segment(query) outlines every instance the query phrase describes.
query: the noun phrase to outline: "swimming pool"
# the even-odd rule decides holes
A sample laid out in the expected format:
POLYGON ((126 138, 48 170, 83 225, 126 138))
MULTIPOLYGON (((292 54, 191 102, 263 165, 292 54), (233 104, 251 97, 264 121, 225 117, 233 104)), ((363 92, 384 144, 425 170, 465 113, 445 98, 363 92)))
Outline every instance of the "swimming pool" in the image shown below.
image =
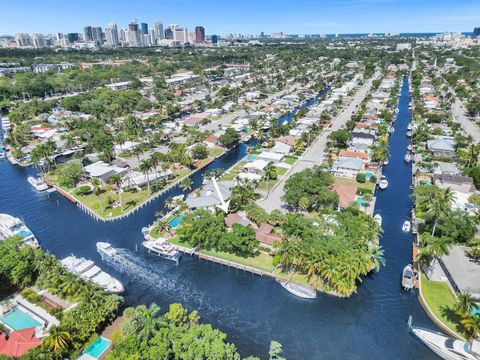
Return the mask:
POLYGON ((184 214, 180 214, 180 215, 170 220, 168 223, 172 228, 175 228, 179 226, 183 220, 185 216, 184 214))
POLYGON ((367 204, 363 199, 359 198, 357 198, 356 202, 357 200, 357 204, 358 202, 361 206, 366 207, 367 205, 367 204))
POLYGON ((93 357, 98 358, 110 347, 111 343, 111 341, 102 337, 100 337, 92 343, 85 351, 85 353, 93 357))
POLYGON ((252 154, 252 156, 251 154, 248 158, 248 161, 252 161, 256 160, 257 156, 252 154))
POLYGON ((365 174, 365 178, 368 182, 372 176, 375 176, 375 174, 371 172, 368 172, 368 171, 363 174, 365 174))
POLYGON ((42 326, 42 324, 34 319, 32 316, 23 311, 18 308, 16 308, 4 316, 0 317, 0 321, 6 325, 10 328, 14 330, 20 330, 35 327, 42 326))

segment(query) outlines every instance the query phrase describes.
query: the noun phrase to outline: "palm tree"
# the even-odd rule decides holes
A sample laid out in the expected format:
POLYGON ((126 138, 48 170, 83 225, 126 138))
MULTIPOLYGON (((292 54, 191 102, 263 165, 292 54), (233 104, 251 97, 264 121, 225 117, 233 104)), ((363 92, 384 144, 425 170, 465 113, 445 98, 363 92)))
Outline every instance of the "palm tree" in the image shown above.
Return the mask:
POLYGON ((443 189, 440 194, 436 195, 426 206, 426 210, 430 212, 435 220, 434 219, 434 224, 432 230, 432 236, 436 235, 435 234, 436 228, 441 217, 447 214, 452 202, 455 198, 455 195, 451 188, 443 189))
POLYGON ((142 160, 139 166, 139 170, 146 176, 148 192, 148 195, 150 195, 150 184, 149 173, 152 169, 152 162, 148 159, 144 159, 146 160, 142 160))
POLYGON ((462 293, 458 295, 458 302, 455 307, 456 312, 465 317, 471 314, 472 309, 475 303, 473 298, 471 294, 469 293, 462 293))
POLYGON ((118 188, 119 201, 121 209, 122 213, 123 212, 123 208, 122 193, 123 192, 122 185, 123 182, 121 176, 117 174, 115 174, 110 177, 110 184, 115 184, 118 188))
POLYGON ((267 184, 267 191, 269 191, 269 180, 275 180, 277 177, 278 176, 277 171, 274 165, 273 166, 273 162, 269 162, 264 169, 264 177, 266 178, 267 184))
POLYGON ((444 237, 439 237, 429 236, 425 250, 426 251, 433 257, 434 263, 442 256, 448 254, 449 252, 448 246, 449 246, 450 241, 448 238, 444 237))
POLYGON ((386 262, 385 258, 384 257, 384 251, 382 247, 378 245, 375 245, 371 251, 371 265, 376 271, 377 273, 380 269, 380 265, 385 266, 386 262))
POLYGON ((478 164, 478 158, 480 154, 479 147, 478 145, 471 142, 465 154, 464 163, 466 167, 470 169, 474 167, 478 164))
POLYGON ((67 349, 71 340, 71 335, 69 332, 62 330, 59 326, 54 326, 49 330, 49 335, 43 339, 43 345, 49 349, 54 351, 63 350, 67 349))
POLYGON ((480 319, 476 316, 470 314, 464 319, 460 321, 463 326, 465 331, 465 335, 468 341, 471 341, 477 338, 480 331, 480 319))
POLYGON ((181 189, 185 191, 189 191, 191 190, 193 185, 193 182, 188 176, 181 181, 179 185, 181 189))
POLYGON ((91 178, 91 183, 94 187, 94 192, 98 199, 99 204, 101 212, 103 213, 103 208, 101 198, 101 192, 100 185, 101 183, 99 179, 95 178, 93 178, 92 180, 91 178))
POLYGON ((157 305, 153 303, 148 308, 144 305, 141 305, 135 308, 129 308, 125 310, 124 315, 126 318, 130 320, 129 326, 126 327, 126 331, 131 334, 136 334, 138 338, 147 341, 154 336, 159 327, 159 321, 157 315, 160 309, 157 305))

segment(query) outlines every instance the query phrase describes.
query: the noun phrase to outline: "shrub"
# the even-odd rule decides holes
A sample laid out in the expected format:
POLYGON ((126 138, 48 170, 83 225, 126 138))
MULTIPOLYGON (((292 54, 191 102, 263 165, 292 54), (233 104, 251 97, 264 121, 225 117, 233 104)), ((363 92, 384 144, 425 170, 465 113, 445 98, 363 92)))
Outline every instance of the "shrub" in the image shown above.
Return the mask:
POLYGON ((366 175, 363 173, 358 173, 356 176, 356 181, 360 183, 365 183, 366 181, 366 175))
POLYGON ((369 179, 370 182, 372 183, 376 183, 377 181, 377 177, 374 175, 372 175, 369 179))
POLYGON ((90 186, 88 185, 81 185, 78 189, 78 194, 81 195, 85 195, 89 194, 92 191, 90 186))

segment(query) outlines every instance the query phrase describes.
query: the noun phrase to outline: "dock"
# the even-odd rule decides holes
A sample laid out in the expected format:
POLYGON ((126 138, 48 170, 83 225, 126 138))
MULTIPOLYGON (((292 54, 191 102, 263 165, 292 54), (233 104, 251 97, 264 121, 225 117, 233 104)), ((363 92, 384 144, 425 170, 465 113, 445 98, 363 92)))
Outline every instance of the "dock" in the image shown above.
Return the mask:
POLYGON ((198 252, 195 252, 195 256, 196 255, 201 259, 222 265, 224 265, 241 270, 245 272, 249 272, 256 275, 262 276, 265 275, 272 276, 274 275, 265 271, 244 265, 236 263, 231 261, 208 255, 203 254, 198 252))

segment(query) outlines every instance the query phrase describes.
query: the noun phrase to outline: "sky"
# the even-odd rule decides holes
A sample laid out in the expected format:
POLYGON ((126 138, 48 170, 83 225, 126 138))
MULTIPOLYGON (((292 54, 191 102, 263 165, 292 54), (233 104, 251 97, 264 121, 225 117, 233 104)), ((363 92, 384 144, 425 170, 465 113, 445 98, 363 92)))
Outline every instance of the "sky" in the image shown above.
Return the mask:
POLYGON ((83 26, 90 25, 105 27, 109 22, 116 22, 120 28, 125 28, 132 19, 151 24, 156 21, 162 21, 164 25, 173 23, 185 26, 191 31, 198 25, 204 26, 207 34, 259 34, 262 30, 266 34, 282 31, 288 34, 311 34, 389 32, 435 32, 452 31, 456 32, 473 31, 474 26, 480 26, 480 0, 286 0, 81 0, 77 1, 57 0, 0 0, 0 34, 30 33, 83 32, 83 26))

